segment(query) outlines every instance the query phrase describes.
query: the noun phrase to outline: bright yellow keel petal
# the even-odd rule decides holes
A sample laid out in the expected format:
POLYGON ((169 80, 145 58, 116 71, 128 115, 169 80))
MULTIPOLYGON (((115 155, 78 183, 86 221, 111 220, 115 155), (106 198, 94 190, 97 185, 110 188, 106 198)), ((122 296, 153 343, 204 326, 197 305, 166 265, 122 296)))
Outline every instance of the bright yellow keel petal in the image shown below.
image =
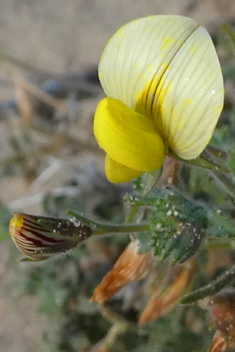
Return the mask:
POLYGON ((96 110, 94 121, 94 133, 100 147, 105 150, 110 157, 117 162, 129 168, 143 172, 151 172, 156 170, 162 165, 165 155, 165 146, 161 138, 155 129, 154 122, 147 117, 136 112, 128 107, 120 101, 112 98, 104 98, 99 104, 96 110))
POLYGON ((116 162, 107 155, 106 154, 105 165, 105 170, 106 176, 108 180, 109 181, 113 183, 118 183, 127 182, 135 178, 140 176, 142 173, 141 171, 137 171, 129 168, 121 164, 116 162))

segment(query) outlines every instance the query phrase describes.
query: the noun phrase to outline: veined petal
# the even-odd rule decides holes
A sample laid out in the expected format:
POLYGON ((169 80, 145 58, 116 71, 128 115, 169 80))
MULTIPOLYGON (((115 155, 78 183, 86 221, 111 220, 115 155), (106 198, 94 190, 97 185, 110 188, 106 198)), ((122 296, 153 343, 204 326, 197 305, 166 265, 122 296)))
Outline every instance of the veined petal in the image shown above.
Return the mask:
POLYGON ((211 138, 222 109, 224 96, 223 81, 220 65, 213 44, 209 35, 205 29, 200 26, 194 31, 184 43, 171 62, 164 74, 157 89, 156 94, 152 103, 152 113, 163 135, 171 149, 179 156, 184 159, 192 159, 197 157, 203 150, 211 138))
POLYGON ((80 222, 73 218, 73 219, 68 220, 44 217, 21 213, 14 213, 14 217, 11 219, 9 227, 12 238, 17 248, 28 258, 34 261, 44 260, 75 248, 83 241, 89 238, 92 234, 92 229, 88 226, 80 222))
POLYGON ((96 110, 94 121, 94 133, 100 147, 115 161, 131 169, 143 172, 150 172, 156 170, 162 165, 165 155, 165 146, 160 136, 156 131, 154 122, 147 117, 136 112, 125 105, 125 104, 118 100, 110 98, 104 98, 99 104, 96 110))
POLYGON ((127 182, 135 178, 140 176, 142 173, 141 171, 137 171, 133 169, 127 167, 115 161, 107 155, 106 154, 105 165, 105 170, 106 176, 109 181, 113 183, 118 183, 127 182))
POLYGON ((107 96, 120 100, 133 109, 145 114, 151 110, 151 102, 148 98, 145 105, 145 101, 146 97, 142 97, 142 93, 147 86, 151 90, 151 95, 155 95, 156 90, 159 83, 164 72, 182 45, 198 26, 198 24, 189 18, 180 16, 168 16, 160 15, 158 16, 151 16, 135 20, 121 27, 111 38, 105 48, 100 60, 99 69, 99 77, 103 88, 107 96), (141 97, 141 104, 136 105, 141 97))

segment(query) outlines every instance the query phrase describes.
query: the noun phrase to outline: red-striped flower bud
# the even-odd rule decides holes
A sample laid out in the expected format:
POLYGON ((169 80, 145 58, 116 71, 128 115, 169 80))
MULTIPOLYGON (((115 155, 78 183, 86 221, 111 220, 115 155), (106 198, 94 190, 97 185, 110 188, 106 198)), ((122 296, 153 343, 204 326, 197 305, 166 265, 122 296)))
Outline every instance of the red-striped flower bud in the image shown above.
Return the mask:
POLYGON ((14 213, 14 216, 10 222, 10 233, 17 248, 28 258, 34 261, 39 261, 47 259, 57 254, 63 253, 75 248, 82 242, 91 236, 92 232, 91 228, 74 218, 67 220, 37 216, 21 213, 14 213))

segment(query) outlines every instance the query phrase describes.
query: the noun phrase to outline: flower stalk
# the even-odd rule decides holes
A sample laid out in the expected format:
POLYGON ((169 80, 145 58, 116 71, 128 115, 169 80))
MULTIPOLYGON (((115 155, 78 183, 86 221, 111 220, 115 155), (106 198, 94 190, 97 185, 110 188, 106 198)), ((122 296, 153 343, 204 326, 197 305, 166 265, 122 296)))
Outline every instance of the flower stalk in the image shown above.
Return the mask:
POLYGON ((73 211, 68 210, 67 213, 88 226, 91 226, 93 235, 101 235, 117 233, 128 233, 132 232, 149 231, 151 228, 151 224, 149 223, 133 224, 118 224, 114 225, 110 224, 102 224, 88 219, 81 214, 73 211))
MULTIPOLYGON (((231 175, 226 174, 223 172, 219 172, 222 170, 218 169, 214 168, 215 169, 211 169, 211 173, 214 178, 219 181, 219 182, 223 188, 229 198, 232 202, 233 204, 235 201, 235 185, 231 177, 231 175)), ((204 152, 205 156, 210 163, 214 163, 214 159, 213 155, 215 155, 215 152, 212 152, 209 148, 208 150, 204 152)), ((222 154, 222 151, 217 150, 218 154, 217 152, 216 158, 220 158, 220 151, 222 154)), ((221 155, 221 159, 224 159, 225 155, 224 153, 222 157, 221 155)), ((231 173, 230 169, 229 172, 231 173)))
POLYGON ((219 159, 224 160, 226 161, 228 157, 228 154, 224 151, 211 145, 209 145, 206 147, 206 151, 213 155, 219 159))
POLYGON ((203 168, 217 172, 222 173, 230 173, 231 171, 227 168, 220 165, 214 161, 211 160, 203 153, 198 157, 195 159, 189 160, 185 160, 176 155, 172 150, 168 150, 168 155, 184 163, 195 166, 203 168))

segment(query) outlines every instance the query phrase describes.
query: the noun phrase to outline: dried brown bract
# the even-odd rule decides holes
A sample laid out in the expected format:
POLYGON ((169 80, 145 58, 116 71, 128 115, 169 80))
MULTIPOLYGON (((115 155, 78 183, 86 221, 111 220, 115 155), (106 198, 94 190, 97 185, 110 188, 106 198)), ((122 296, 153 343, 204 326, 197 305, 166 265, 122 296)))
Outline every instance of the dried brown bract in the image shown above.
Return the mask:
POLYGON ((102 281, 96 288, 92 297, 91 298, 91 302, 101 303, 107 300, 113 296, 116 292, 129 283, 143 278, 147 275, 151 266, 151 253, 149 252, 142 254, 138 254, 138 240, 133 240, 126 248, 117 261, 111 271, 109 271, 102 281))

